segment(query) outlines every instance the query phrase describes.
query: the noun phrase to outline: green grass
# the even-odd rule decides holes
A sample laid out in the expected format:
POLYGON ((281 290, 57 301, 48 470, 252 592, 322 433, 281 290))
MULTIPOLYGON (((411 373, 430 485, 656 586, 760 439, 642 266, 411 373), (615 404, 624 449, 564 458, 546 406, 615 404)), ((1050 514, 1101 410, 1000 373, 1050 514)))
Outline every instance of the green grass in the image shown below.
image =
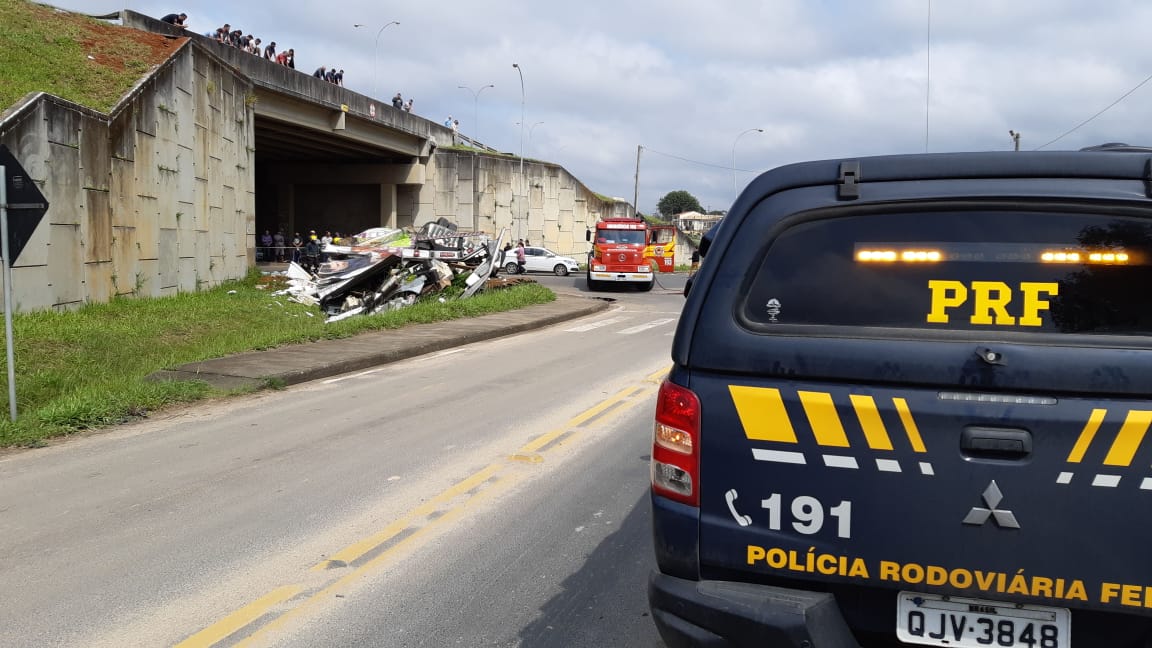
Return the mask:
MULTIPOLYGON (((535 283, 480 294, 465 300, 427 300, 401 310, 325 324, 318 308, 301 305, 270 294, 274 289, 262 289, 258 272, 244 280, 206 291, 156 299, 120 299, 67 312, 45 311, 15 315, 14 328, 18 420, 13 423, 5 412, 0 423, 0 446, 37 446, 49 438, 118 423, 176 403, 222 395, 200 382, 151 382, 144 379, 160 369, 241 352, 324 339, 347 337, 361 332, 482 315, 555 300, 553 292, 535 283)), ((0 383, 5 404, 8 392, 6 376, 0 383)))
POLYGON ((58 12, 52 8, 20 0, 0 0, 0 86, 0 110, 9 107, 29 92, 43 91, 106 113, 155 62, 149 60, 154 55, 130 38, 117 36, 130 31, 77 14, 58 12))

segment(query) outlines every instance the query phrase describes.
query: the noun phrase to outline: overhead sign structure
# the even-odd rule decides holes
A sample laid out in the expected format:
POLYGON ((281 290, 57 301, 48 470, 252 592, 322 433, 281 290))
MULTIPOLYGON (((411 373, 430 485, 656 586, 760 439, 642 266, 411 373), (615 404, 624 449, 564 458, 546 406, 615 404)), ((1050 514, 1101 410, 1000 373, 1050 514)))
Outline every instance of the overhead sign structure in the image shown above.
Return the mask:
POLYGON ((17 419, 12 311, 12 265, 29 240, 48 209, 48 203, 38 187, 5 145, 0 144, 0 251, 3 257, 5 339, 10 416, 13 421, 17 419))

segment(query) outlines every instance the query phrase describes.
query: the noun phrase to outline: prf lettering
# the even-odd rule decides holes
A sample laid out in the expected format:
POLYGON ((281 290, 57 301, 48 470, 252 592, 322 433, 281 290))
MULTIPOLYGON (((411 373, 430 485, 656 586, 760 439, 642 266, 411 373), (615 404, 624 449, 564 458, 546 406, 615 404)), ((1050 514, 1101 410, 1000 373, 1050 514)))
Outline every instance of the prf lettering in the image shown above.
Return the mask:
POLYGON ((1041 312, 1049 309, 1049 302, 1041 297, 1057 296, 1059 283, 1021 282, 1015 290, 1005 282, 989 281, 975 281, 968 283, 951 280, 930 280, 928 284, 931 292, 931 309, 926 322, 936 324, 946 324, 950 322, 950 311, 970 303, 969 323, 977 325, 1015 326, 1042 326, 1041 312), (1008 311, 1011 306, 1018 317, 1008 311))

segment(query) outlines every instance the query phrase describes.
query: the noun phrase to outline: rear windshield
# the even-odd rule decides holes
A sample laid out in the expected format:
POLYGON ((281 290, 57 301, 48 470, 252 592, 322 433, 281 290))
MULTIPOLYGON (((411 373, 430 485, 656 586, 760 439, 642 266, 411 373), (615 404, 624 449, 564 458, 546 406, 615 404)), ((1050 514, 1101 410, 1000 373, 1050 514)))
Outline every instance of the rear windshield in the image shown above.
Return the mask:
POLYGON ((1146 219, 1100 214, 1004 211, 871 214, 809 220, 788 228, 772 242, 750 287, 743 311, 748 322, 769 327, 789 324, 951 330, 983 330, 1141 335, 1152 332, 1152 226, 1146 219))

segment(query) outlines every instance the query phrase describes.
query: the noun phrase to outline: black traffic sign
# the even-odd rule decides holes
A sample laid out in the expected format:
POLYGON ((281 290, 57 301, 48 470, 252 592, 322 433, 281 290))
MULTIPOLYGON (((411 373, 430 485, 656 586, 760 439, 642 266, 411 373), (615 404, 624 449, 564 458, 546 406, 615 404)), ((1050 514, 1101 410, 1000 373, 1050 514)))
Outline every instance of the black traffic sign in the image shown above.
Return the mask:
POLYGON ((0 166, 4 166, 7 191, 8 230, 10 259, 8 263, 12 267, 48 209, 48 203, 39 188, 5 145, 0 144, 0 166))

